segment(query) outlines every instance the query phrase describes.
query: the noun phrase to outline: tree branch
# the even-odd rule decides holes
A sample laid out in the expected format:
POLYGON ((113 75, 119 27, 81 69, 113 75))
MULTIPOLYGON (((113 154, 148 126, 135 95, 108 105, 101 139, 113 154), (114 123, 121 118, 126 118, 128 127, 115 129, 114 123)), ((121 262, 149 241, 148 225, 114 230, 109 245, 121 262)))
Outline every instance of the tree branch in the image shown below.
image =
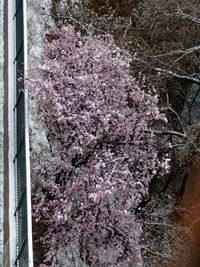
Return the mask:
POLYGON ((181 129, 184 135, 185 133, 186 135, 182 121, 178 113, 173 109, 169 106, 167 107, 165 107, 160 110, 162 110, 166 111, 167 110, 172 111, 170 112, 174 113, 178 120, 181 127, 181 129))
POLYGON ((200 24, 200 19, 199 19, 196 17, 192 15, 190 15, 179 11, 171 14, 165 14, 168 16, 172 16, 181 17, 183 19, 188 19, 198 24, 200 24))
POLYGON ((195 46, 184 50, 178 49, 180 50, 175 50, 165 53, 153 56, 151 57, 153 58, 157 58, 166 56, 175 55, 184 54, 184 55, 192 53, 200 49, 200 45, 197 46, 195 46))
POLYGON ((155 71, 169 75, 179 79, 188 80, 192 82, 192 83, 196 83, 196 84, 200 85, 200 81, 199 79, 194 77, 191 75, 182 75, 175 73, 171 71, 160 68, 156 68, 158 67, 152 69, 156 70, 155 71))
MULTIPOLYGON (((193 83, 200 85, 200 81, 199 79, 194 77, 194 75, 181 75, 169 70, 164 69, 159 67, 151 67, 150 65, 150 69, 151 68, 155 71, 159 73, 162 73, 179 79, 188 80, 192 82, 193 83)), ((141 63, 145 65, 149 63, 144 60, 136 57, 133 57, 133 61, 136 61, 141 63)))
POLYGON ((160 135, 173 135, 183 138, 187 137, 186 136, 186 134, 185 133, 181 133, 176 131, 165 130, 161 131, 157 130, 146 129, 145 132, 148 133, 160 135))

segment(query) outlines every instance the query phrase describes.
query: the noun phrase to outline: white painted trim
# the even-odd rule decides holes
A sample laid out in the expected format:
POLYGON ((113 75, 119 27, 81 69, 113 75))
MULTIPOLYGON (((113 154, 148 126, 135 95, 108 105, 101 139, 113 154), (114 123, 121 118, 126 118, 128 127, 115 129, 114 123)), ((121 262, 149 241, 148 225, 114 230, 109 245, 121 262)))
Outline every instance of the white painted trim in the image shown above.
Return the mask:
MULTIPOLYGON (((28 246, 29 260, 28 267, 33 267, 33 248, 32 243, 33 245, 32 236, 32 215, 31 194, 31 187, 30 168, 30 164, 29 135, 29 128, 28 99, 28 92, 25 88, 25 138, 26 144, 25 142, 26 160, 26 172, 27 200, 27 205, 28 235, 28 246)), ((27 54, 28 56, 28 52, 27 31, 27 5, 26 0, 23 0, 23 9, 24 29, 24 65, 25 75, 26 75, 28 63, 27 54)))
POLYGON ((10 267, 15 266, 16 254, 17 256, 16 246, 17 242, 16 238, 16 218, 14 215, 16 208, 16 168, 13 162, 15 151, 16 138, 15 133, 15 115, 14 111, 15 101, 15 93, 16 88, 15 79, 15 66, 14 62, 15 56, 15 22, 13 18, 15 10, 15 5, 13 0, 8 0, 8 129, 9 147, 8 151, 9 171, 9 234, 10 232, 9 241, 10 263, 10 267))
POLYGON ((4 145, 3 138, 4 131, 3 124, 3 118, 4 98, 4 80, 3 76, 4 68, 4 40, 3 35, 4 15, 4 0, 0 1, 0 52, 0 205, 1 203, 0 210, 0 226, 1 230, 0 235, 0 266, 3 266, 3 241, 4 231, 3 227, 4 213, 3 207, 4 209, 4 201, 3 197, 4 197, 3 191, 4 187, 4 148, 3 143, 4 145))

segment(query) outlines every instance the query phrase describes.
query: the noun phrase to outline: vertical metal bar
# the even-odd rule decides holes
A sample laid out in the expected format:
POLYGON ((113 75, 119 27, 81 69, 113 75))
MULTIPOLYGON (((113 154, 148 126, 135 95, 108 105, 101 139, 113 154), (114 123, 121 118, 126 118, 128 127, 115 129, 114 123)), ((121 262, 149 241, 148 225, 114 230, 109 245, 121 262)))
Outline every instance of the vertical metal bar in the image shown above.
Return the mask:
POLYGON ((16 195, 16 173, 15 164, 13 163, 13 159, 15 152, 15 135, 16 131, 15 124, 15 112, 13 111, 15 103, 15 83, 16 79, 15 74, 15 65, 14 61, 15 55, 15 42, 16 44, 15 35, 15 19, 13 19, 15 11, 15 1, 11 0, 8 0, 8 143, 9 148, 8 157, 9 181, 9 197, 8 201, 9 205, 9 232, 13 234, 9 234, 9 266, 14 266, 17 252, 16 249, 17 238, 16 231, 17 226, 16 225, 16 220, 14 214, 16 207, 15 197, 16 195))
MULTIPOLYGON (((31 187, 30 168, 30 164, 29 135, 29 127, 28 120, 29 122, 28 113, 28 92, 25 87, 25 138, 26 164, 26 181, 27 185, 26 189, 27 189, 26 193, 27 197, 27 213, 28 235, 28 251, 29 259, 28 261, 29 267, 33 267, 33 248, 32 243, 33 245, 32 234, 32 218, 31 191, 31 187)), ((23 7, 24 27, 24 72, 26 76, 28 61, 27 57, 28 53, 28 46, 27 35, 28 37, 27 30, 27 1, 23 0, 23 4, 24 8, 23 7)))
POLYGON ((17 202, 16 204, 17 208, 15 213, 17 220, 17 252, 15 264, 19 267, 33 267, 32 237, 31 201, 31 192, 30 173, 29 150, 29 141, 28 118, 28 95, 26 89, 23 95, 20 90, 24 89, 24 83, 23 79, 25 75, 27 67, 27 35, 26 0, 21 0, 20 1, 15 0, 16 5, 18 3, 18 7, 15 18, 16 18, 16 50, 17 54, 15 60, 17 68, 16 73, 16 100, 17 102, 15 106, 16 120, 16 156, 15 154, 17 188, 16 197, 17 202))

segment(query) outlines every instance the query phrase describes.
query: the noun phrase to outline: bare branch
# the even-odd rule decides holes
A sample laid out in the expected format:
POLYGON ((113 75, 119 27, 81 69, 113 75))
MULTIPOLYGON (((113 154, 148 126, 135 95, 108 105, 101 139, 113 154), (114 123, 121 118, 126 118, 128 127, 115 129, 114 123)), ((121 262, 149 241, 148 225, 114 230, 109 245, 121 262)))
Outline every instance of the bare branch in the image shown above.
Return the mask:
POLYGON ((127 33, 132 24, 132 19, 130 15, 129 23, 126 27, 125 32, 123 38, 126 38, 127 33))
POLYGON ((178 12, 170 14, 165 14, 168 16, 172 16, 181 17, 183 19, 188 19, 198 24, 200 24, 200 19, 192 15, 186 14, 182 12, 178 11, 178 12))
POLYGON ((183 147, 184 144, 180 143, 182 144, 174 144, 170 147, 175 148, 183 147))
POLYGON ((188 80, 192 82, 192 83, 196 83, 196 84, 200 85, 200 80, 196 78, 191 75, 180 75, 171 71, 160 68, 153 68, 155 71, 169 75, 175 77, 179 79, 188 80))
POLYGON ((158 130, 146 129, 145 132, 148 133, 160 135, 173 135, 183 138, 187 137, 186 136, 186 134, 185 133, 181 133, 176 131, 160 130, 160 131, 158 130))
POLYGON ((171 54, 171 56, 175 55, 184 54, 184 55, 192 53, 200 49, 200 45, 196 46, 189 48, 185 50, 176 50, 165 53, 158 55, 152 56, 152 58, 157 58, 166 56, 170 56, 171 54))
MULTIPOLYGON (((167 75, 170 76, 180 79, 192 81, 190 82, 200 85, 200 81, 197 76, 197 78, 196 78, 192 75, 181 75, 176 73, 172 71, 157 67, 152 67, 150 66, 152 69, 159 73, 162 73, 167 75)), ((133 57, 133 61, 137 61, 141 63, 146 65, 147 64, 149 63, 145 61, 144 60, 139 58, 133 57)))
POLYGON ((160 110, 162 110, 166 111, 167 110, 172 111, 170 112, 174 113, 178 120, 181 127, 181 129, 184 135, 185 133, 186 135, 182 121, 179 115, 174 109, 169 106, 167 107, 165 107, 160 110))

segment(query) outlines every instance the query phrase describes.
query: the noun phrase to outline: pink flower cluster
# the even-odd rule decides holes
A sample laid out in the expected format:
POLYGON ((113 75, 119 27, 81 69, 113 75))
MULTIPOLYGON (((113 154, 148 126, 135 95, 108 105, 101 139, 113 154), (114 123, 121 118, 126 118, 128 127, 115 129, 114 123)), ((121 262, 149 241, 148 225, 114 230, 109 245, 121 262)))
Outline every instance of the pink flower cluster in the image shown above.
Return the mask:
POLYGON ((45 61, 36 69, 37 77, 27 80, 27 87, 36 100, 48 139, 51 145, 51 153, 46 156, 45 164, 38 163, 34 171, 37 176, 48 184, 47 189, 37 194, 34 209, 35 218, 46 224, 46 234, 41 238, 48 251, 46 255, 46 263, 54 267, 61 257, 66 259, 65 266, 73 266, 73 262, 77 262, 78 266, 127 266, 131 263, 137 263, 141 261, 139 242, 141 227, 135 218, 134 211, 142 200, 148 193, 148 185, 156 172, 163 171, 166 167, 166 159, 159 159, 157 151, 151 138, 146 135, 145 130, 151 127, 155 120, 163 120, 164 116, 159 113, 157 106, 157 97, 144 92, 130 74, 130 66, 131 60, 128 56, 115 46, 111 36, 82 36, 74 31, 73 27, 69 26, 56 30, 52 33, 53 40, 45 44, 45 61))

